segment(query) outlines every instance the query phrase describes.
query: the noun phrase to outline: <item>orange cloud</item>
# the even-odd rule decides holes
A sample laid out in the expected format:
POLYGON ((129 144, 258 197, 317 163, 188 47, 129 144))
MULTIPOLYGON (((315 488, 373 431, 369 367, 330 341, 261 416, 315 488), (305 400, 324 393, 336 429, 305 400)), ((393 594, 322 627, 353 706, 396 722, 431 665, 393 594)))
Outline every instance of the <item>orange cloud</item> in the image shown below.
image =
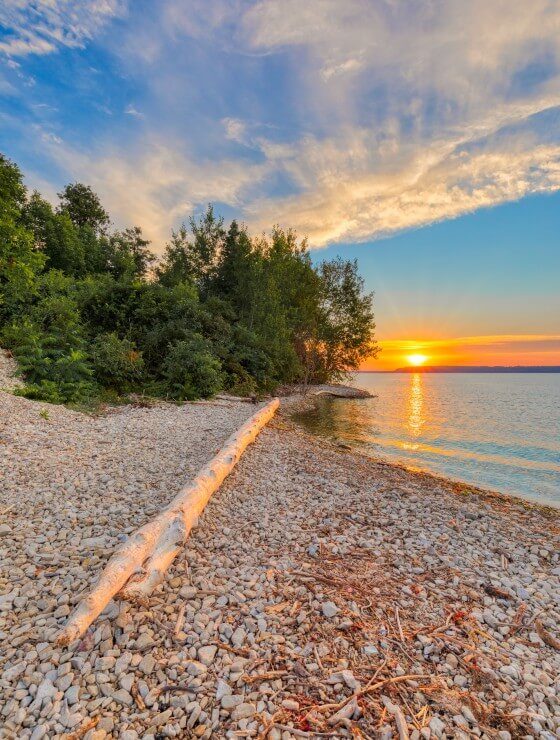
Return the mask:
POLYGON ((428 357, 426 364, 437 365, 560 365, 560 335, 528 335, 486 335, 466 337, 419 340, 413 339, 395 339, 383 340, 379 342, 382 350, 377 360, 368 360, 362 366, 361 370, 391 370, 408 365, 407 356, 420 353, 428 357))

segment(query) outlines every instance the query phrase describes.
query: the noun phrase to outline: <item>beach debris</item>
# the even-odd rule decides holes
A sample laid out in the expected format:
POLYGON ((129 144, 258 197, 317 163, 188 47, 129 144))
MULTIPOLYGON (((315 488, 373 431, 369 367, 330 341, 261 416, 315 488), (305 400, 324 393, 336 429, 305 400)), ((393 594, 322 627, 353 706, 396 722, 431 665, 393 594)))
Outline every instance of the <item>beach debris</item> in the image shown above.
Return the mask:
POLYGON ((144 603, 153 590, 162 580, 168 568, 176 557, 211 496, 231 471, 248 445, 252 443, 278 409, 279 400, 275 398, 258 411, 235 432, 229 438, 213 459, 177 495, 166 509, 128 538, 111 557, 93 589, 79 604, 58 636, 56 641, 61 645, 67 645, 78 638, 96 618, 115 595, 128 600, 144 603))
POLYGON ((548 630, 546 630, 540 619, 535 619, 535 626, 537 633, 543 642, 549 646, 555 649, 560 651, 560 639, 555 638, 548 630))
POLYGON ((198 525, 145 606, 114 600, 70 648, 56 646, 53 637, 118 544, 161 510, 178 489, 178 481, 191 478, 251 413, 252 405, 232 403, 119 409, 95 420, 60 407, 50 407, 49 435, 32 401, 1 397, 6 456, 0 506, 12 531, 2 539, 0 578, 2 728, 7 737, 66 737, 96 722, 83 736, 85 740, 137 740, 142 737, 259 738, 327 738, 428 737, 549 738, 560 735, 558 703, 560 652, 542 636, 558 639, 560 572, 558 515, 550 510, 345 453, 292 429, 287 417, 275 418, 207 506, 198 525), (507 600, 484 591, 487 582, 513 596, 507 600), (329 619, 321 611, 327 601, 340 610, 329 619), (318 544, 320 558, 308 553, 310 543, 318 544))

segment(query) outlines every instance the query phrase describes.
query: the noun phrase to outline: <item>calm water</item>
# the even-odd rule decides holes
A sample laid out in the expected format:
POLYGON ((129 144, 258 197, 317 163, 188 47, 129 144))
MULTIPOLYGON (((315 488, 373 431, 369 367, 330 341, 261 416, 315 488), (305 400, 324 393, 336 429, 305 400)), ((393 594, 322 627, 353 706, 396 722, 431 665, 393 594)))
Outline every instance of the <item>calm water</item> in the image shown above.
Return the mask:
POLYGON ((299 415, 300 422, 316 433, 338 438, 361 448, 412 467, 427 470, 482 487, 519 495, 526 498, 560 506, 560 374, 361 374, 356 375, 355 384, 377 394, 376 398, 360 400, 321 399, 316 410, 299 415))

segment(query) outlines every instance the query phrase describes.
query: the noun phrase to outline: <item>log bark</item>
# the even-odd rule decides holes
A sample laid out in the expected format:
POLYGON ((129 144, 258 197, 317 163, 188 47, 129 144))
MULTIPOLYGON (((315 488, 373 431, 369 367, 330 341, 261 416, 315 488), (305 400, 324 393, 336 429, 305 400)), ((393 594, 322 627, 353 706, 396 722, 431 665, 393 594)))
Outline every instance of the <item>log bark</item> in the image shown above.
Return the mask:
POLYGON ((238 430, 230 436, 220 451, 199 473, 194 480, 182 489, 166 508, 158 516, 136 531, 112 556, 89 595, 80 602, 57 637, 58 644, 67 645, 79 638, 103 610, 112 598, 118 594, 121 598, 143 602, 161 581, 166 571, 180 550, 211 496, 218 488, 237 463, 247 446, 254 441, 262 429, 274 415, 279 405, 279 400, 275 398, 258 411, 238 430))

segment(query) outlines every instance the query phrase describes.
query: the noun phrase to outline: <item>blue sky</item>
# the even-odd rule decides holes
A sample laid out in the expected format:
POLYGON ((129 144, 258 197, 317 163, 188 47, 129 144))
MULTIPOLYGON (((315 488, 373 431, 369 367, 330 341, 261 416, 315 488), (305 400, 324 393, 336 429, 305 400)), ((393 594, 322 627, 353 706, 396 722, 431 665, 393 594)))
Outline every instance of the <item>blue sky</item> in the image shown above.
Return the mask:
POLYGON ((181 0, 82 0, 4 0, 0 8, 0 149, 22 166, 28 184, 52 199, 67 181, 84 180, 99 192, 116 225, 140 224, 159 252, 172 228, 211 200, 226 217, 240 217, 257 233, 278 222, 308 236, 317 257, 339 255, 357 257, 369 288, 376 290, 380 337, 504 335, 560 335, 559 277, 560 103, 560 4, 546 0, 433 0, 429 2, 378 0, 181 0))

